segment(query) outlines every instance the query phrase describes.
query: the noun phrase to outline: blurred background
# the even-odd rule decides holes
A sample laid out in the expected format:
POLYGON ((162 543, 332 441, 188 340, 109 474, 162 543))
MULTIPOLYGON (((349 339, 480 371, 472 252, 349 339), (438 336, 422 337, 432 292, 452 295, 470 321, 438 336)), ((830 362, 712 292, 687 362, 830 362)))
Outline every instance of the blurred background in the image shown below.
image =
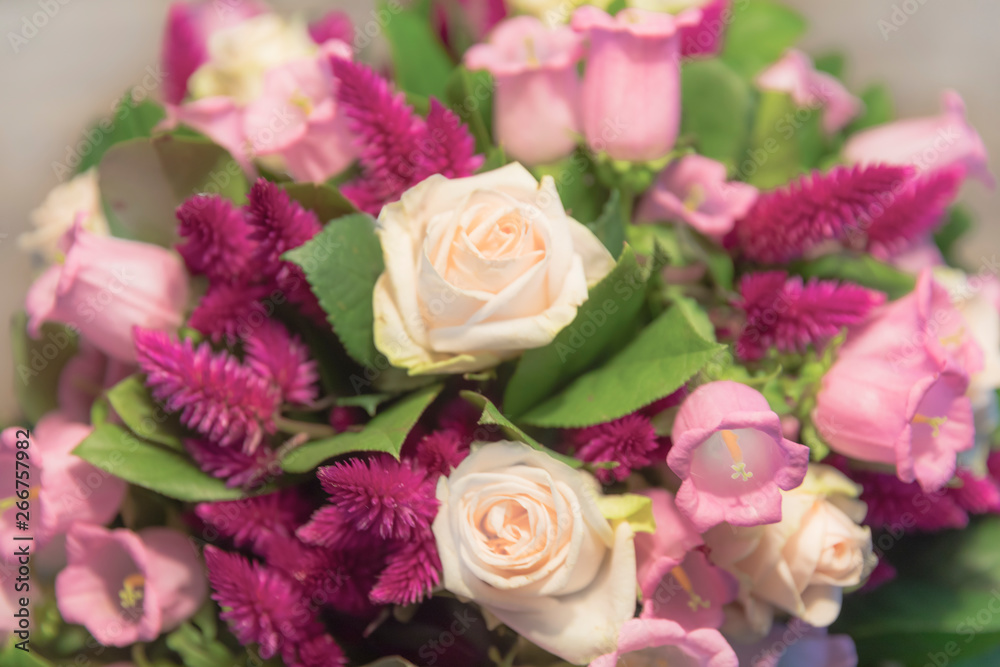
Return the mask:
MULTIPOLYGON (((16 249, 16 236, 29 227, 29 213, 60 180, 51 165, 64 159, 81 131, 95 120, 109 115, 118 97, 157 66, 161 28, 169 0, 1 0, 0 5, 0 81, 3 87, 0 109, 0 286, 0 422, 15 416, 7 321, 20 307, 34 273, 30 260, 16 249), (52 16, 34 32, 23 31, 30 18, 46 6, 52 16), (33 35, 15 47, 10 34, 33 35)), ((784 0, 807 18, 811 26, 802 47, 814 56, 838 50, 847 56, 846 79, 854 92, 871 83, 889 81, 899 116, 937 114, 941 89, 954 88, 965 98, 971 123, 978 128, 991 152, 994 173, 1000 168, 1000 122, 995 111, 1000 107, 1000 43, 995 34, 1000 20, 1000 3, 972 0, 784 0)), ((1000 250, 1000 200, 975 182, 963 194, 963 199, 977 214, 979 227, 965 239, 962 251, 967 262, 974 267, 1000 250)), ((357 18, 368 15, 373 0, 270 0, 280 10, 302 10, 313 16, 338 5, 357 18)))

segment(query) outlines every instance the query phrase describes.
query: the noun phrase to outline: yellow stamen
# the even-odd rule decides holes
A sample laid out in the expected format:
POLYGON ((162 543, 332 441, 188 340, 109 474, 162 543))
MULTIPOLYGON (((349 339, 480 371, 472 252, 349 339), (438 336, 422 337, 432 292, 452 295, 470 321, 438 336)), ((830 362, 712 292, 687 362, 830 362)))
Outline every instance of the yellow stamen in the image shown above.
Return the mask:
POLYGON ((743 455, 738 443, 738 436, 732 431, 723 429, 720 433, 734 463, 730 468, 733 470, 732 479, 742 479, 742 481, 746 481, 753 477, 753 473, 746 469, 746 464, 743 460, 743 455))
POLYGON ((671 569, 671 575, 675 578, 682 588, 689 596, 688 606, 693 611, 697 611, 699 607, 710 608, 710 602, 702 598, 693 590, 693 586, 687 574, 679 564, 671 569))
POLYGON ((311 100, 301 92, 298 91, 289 98, 290 103, 300 108, 304 114, 309 115, 312 113, 313 107, 311 100))
POLYGON ((128 576, 123 581, 123 588, 119 593, 120 602, 122 607, 126 609, 134 607, 143 599, 143 590, 145 581, 143 575, 137 573, 128 576))
POLYGON ((955 333, 939 339, 941 344, 946 347, 951 346, 961 346, 965 333, 965 327, 963 326, 955 333))
MULTIPOLYGON (((15 506, 17 502, 25 500, 12 495, 11 497, 0 499, 0 514, 10 509, 15 506)), ((38 497, 38 488, 34 488, 29 491, 28 498, 32 500, 38 497)))
POLYGON ((690 212, 694 212, 706 202, 706 194, 704 188, 697 184, 693 184, 683 202, 684 208, 690 212))
POLYGON ((932 437, 940 437, 940 429, 948 420, 947 416, 935 417, 928 417, 918 413, 912 418, 912 423, 917 424, 927 424, 931 426, 932 430, 932 437))
POLYGON ((526 37, 525 40, 526 58, 529 65, 533 67, 536 67, 540 65, 535 48, 534 42, 531 37, 526 37))

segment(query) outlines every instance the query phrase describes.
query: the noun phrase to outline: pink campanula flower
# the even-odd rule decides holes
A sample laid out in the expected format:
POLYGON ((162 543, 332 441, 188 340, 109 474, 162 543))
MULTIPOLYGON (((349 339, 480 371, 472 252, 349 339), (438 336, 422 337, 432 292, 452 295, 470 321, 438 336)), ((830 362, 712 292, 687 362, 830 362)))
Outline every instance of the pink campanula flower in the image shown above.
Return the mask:
POLYGON ((732 648, 722 635, 715 629, 701 628, 689 632, 672 620, 639 618, 627 621, 620 629, 617 649, 612 653, 602 655, 591 662, 589 667, 614 667, 632 665, 645 665, 674 664, 692 667, 738 667, 738 660, 732 648))
POLYGON ((55 588, 59 610, 66 622, 83 624, 102 645, 126 646, 139 641, 151 641, 161 633, 173 629, 197 610, 206 598, 207 584, 199 557, 188 537, 181 533, 167 528, 148 528, 137 533, 124 529, 112 530, 79 522, 70 531, 67 542, 68 565, 56 578, 55 588))
POLYGON ((700 10, 688 10, 677 16, 638 9, 625 9, 613 17, 592 5, 576 9, 571 21, 572 28, 588 36, 589 46, 582 88, 582 119, 585 137, 590 148, 615 160, 650 161, 665 157, 675 145, 680 123, 680 29, 698 24, 701 18, 700 10))
POLYGON ((64 261, 47 269, 31 287, 26 298, 29 334, 37 336, 43 321, 56 321, 77 329, 84 338, 112 358, 127 362, 135 362, 132 330, 134 326, 158 330, 174 330, 182 324, 189 294, 187 275, 182 261, 175 253, 155 245, 112 237, 102 237, 85 230, 78 222, 63 239, 64 261))
POLYGON ((726 166, 709 158, 695 154, 690 154, 671 162, 658 176, 655 183, 642 200, 637 216, 640 221, 650 221, 675 220, 684 222, 703 234, 720 239, 733 229, 735 220, 745 217, 758 198, 758 189, 748 184, 727 180, 726 166))
POLYGON ((672 495, 663 489, 649 489, 641 493, 651 498, 656 529, 654 533, 637 533, 635 540, 638 577, 643 600, 643 617, 668 619, 677 622, 687 631, 702 627, 720 628, 724 619, 723 606, 736 598, 737 582, 732 576, 710 563, 703 551, 697 548, 703 544, 701 536, 690 522, 677 509, 672 495))
POLYGON ((929 271, 923 272, 911 294, 883 307, 867 324, 849 333, 848 340, 839 352, 837 361, 824 377, 812 417, 821 435, 836 452, 861 460, 895 465, 898 477, 905 482, 918 481, 925 492, 939 489, 951 479, 956 469, 956 454, 972 448, 975 435, 971 402, 966 395, 970 373, 979 372, 983 362, 982 351, 967 330, 963 318, 953 306, 946 290, 934 282, 929 271))
POLYGON ((701 20, 695 25, 683 27, 681 31, 682 46, 680 54, 684 57, 709 56, 717 54, 721 50, 723 34, 726 26, 731 19, 731 0, 627 0, 627 6, 652 11, 665 11, 676 14, 691 8, 701 9, 701 20))
POLYGON ((758 75, 756 82, 761 89, 789 93, 797 106, 813 109, 823 108, 822 126, 826 133, 833 134, 845 127, 861 110, 862 104, 860 100, 849 92, 841 82, 831 75, 815 69, 812 59, 804 53, 792 48, 778 61, 758 75))
POLYGON ((77 352, 67 363, 60 375, 57 390, 59 410, 70 421, 89 422, 93 403, 104 391, 135 372, 138 368, 133 364, 120 361, 105 354, 86 340, 80 340, 77 352))
POLYGON ((682 404, 672 430, 673 446, 667 458, 668 465, 683 481, 676 498, 677 508, 689 518, 700 533, 724 521, 739 526, 752 526, 779 521, 781 517, 781 490, 795 488, 806 475, 809 448, 783 438, 780 418, 773 412, 762 394, 749 386, 730 381, 717 381, 698 387, 682 404))
POLYGON ((50 412, 39 420, 27 439, 31 443, 27 450, 18 447, 18 442, 25 442, 25 430, 15 427, 5 429, 0 436, 0 460, 10 475, 0 483, 0 534, 9 545, 13 536, 20 533, 16 529, 16 504, 20 499, 16 492, 26 487, 16 485, 14 474, 17 470, 30 470, 30 488, 28 500, 32 513, 31 527, 36 551, 77 523, 103 524, 111 520, 117 513, 126 491, 125 482, 97 468, 72 454, 72 450, 92 432, 93 428, 87 424, 74 422, 59 412, 50 412), (29 469, 17 465, 17 451, 27 451, 29 469))
POLYGON ((989 187, 994 187, 995 180, 987 164, 988 157, 985 145, 977 131, 968 123, 964 101, 956 91, 945 91, 942 101, 943 111, 937 116, 901 120, 867 129, 850 137, 844 146, 843 155, 849 163, 884 163, 912 165, 922 172, 938 170, 954 164, 964 165, 968 175, 979 180, 989 187))
POLYGON ((582 38, 567 27, 548 28, 540 19, 529 16, 519 16, 502 21, 492 32, 487 42, 473 46, 465 54, 465 64, 472 70, 484 69, 491 73, 496 83, 494 120, 496 129, 496 140, 509 156, 527 165, 550 163, 569 155, 576 145, 579 131, 579 102, 580 88, 577 64, 582 54, 582 38))

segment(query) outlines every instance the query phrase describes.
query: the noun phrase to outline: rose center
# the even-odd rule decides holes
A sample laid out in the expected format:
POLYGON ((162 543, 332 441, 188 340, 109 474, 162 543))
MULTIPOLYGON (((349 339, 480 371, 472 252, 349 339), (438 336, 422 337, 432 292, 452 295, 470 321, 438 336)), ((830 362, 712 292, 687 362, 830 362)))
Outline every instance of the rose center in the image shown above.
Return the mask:
POLYGON ((487 546, 495 553, 509 556, 523 540, 531 537, 531 530, 529 513, 520 502, 512 500, 506 500, 495 504, 484 514, 480 524, 480 529, 486 539, 487 546))

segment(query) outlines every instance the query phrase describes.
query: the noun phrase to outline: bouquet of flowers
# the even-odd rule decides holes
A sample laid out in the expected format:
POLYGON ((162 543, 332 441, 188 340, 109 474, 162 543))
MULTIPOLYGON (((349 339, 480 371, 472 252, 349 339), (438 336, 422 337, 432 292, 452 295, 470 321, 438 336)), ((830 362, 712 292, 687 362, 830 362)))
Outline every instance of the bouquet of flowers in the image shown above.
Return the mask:
POLYGON ((337 11, 316 20, 280 15, 251 0, 211 0, 171 5, 164 35, 162 81, 130 90, 110 117, 86 132, 20 243, 45 263, 13 325, 17 390, 25 421, 2 432, 2 665, 504 667, 953 665, 996 665, 1000 640, 1000 521, 1000 500, 996 389, 1000 384, 1000 292, 995 257, 958 269, 953 246, 971 219, 954 201, 967 178, 992 185, 983 144, 951 91, 939 116, 894 121, 888 92, 876 85, 857 97, 843 86, 838 55, 813 59, 793 47, 805 27, 799 15, 770 0, 573 1, 387 0, 358 23, 337 11), (374 40, 389 44, 382 58, 360 51, 374 40))

